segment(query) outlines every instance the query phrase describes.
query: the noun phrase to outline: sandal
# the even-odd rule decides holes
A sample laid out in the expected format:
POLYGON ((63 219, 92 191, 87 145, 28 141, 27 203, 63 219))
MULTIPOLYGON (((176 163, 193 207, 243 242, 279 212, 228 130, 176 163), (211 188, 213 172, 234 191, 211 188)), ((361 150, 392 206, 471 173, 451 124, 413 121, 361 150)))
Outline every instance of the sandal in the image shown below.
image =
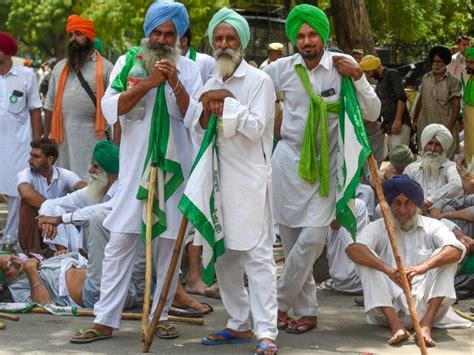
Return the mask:
POLYGON ((224 338, 222 339, 209 339, 209 337, 208 337, 201 339, 201 343, 205 345, 213 345, 234 344, 239 344, 246 343, 250 342, 251 338, 239 338, 234 336, 227 331, 225 330, 220 330, 222 331, 218 331, 208 334, 211 335, 216 335, 221 336, 224 338))
POLYGON ((278 348, 276 344, 270 344, 262 342, 258 342, 256 352, 255 351, 254 355, 261 355, 267 350, 273 350, 272 353, 276 355, 278 352, 278 348))
POLYGON ((157 326, 155 333, 157 336, 163 339, 173 339, 179 337, 179 331, 172 325, 167 321, 160 321, 157 326))
POLYGON ((304 317, 301 317, 300 319, 289 322, 286 329, 286 332, 292 334, 301 334, 309 331, 317 327, 317 317, 313 317, 308 316, 304 317), (314 319, 309 319, 312 318, 314 319))
POLYGON ((287 327, 289 322, 291 322, 295 320, 290 317, 289 317, 287 313, 278 311, 277 322, 277 328, 280 330, 285 330, 287 327))
POLYGON ((81 344, 94 342, 99 340, 103 340, 112 338, 112 335, 103 335, 98 329, 92 328, 84 329, 86 328, 82 328, 78 330, 81 336, 86 334, 89 333, 93 334, 93 336, 88 338, 79 338, 74 336, 70 338, 70 343, 77 344, 81 344))

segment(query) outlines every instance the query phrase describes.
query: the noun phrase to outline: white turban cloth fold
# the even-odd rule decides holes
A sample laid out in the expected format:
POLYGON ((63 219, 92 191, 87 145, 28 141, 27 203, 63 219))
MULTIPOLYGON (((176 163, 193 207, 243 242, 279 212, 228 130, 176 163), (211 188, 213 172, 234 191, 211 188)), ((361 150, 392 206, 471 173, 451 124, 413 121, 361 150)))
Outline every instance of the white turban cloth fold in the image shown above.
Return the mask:
POLYGON ((439 142, 445 151, 450 148, 453 142, 453 138, 450 132, 444 125, 438 124, 431 124, 426 126, 423 131, 421 135, 421 139, 422 150, 434 137, 439 142))

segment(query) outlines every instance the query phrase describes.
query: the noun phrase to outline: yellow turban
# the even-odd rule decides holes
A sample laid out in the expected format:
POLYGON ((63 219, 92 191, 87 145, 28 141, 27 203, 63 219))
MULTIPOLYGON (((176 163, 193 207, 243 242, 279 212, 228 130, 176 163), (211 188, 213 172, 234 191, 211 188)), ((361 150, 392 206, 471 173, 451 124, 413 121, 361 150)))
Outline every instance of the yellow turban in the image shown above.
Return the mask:
POLYGON ((381 61, 378 57, 371 55, 365 55, 359 64, 360 66, 363 71, 369 71, 374 70, 380 66, 381 65, 381 61))

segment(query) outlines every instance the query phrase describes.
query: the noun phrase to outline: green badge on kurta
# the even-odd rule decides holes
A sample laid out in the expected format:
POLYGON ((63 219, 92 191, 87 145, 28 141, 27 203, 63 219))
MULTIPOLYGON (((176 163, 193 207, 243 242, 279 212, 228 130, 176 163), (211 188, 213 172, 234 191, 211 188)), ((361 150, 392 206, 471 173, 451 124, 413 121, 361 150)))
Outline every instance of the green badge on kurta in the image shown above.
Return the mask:
POLYGON ((14 90, 11 95, 9 99, 10 102, 12 103, 16 103, 18 100, 18 98, 23 96, 23 92, 17 91, 19 90, 14 90))

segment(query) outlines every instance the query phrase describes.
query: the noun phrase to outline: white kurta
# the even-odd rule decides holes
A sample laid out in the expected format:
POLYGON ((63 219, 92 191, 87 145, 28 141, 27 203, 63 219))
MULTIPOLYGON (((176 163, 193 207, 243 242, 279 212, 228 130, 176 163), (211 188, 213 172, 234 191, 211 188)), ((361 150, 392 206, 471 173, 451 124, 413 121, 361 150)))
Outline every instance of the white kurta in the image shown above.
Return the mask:
POLYGON ((2 158, 2 166, 0 176, 0 194, 16 197, 18 196, 17 185, 17 174, 22 170, 28 167, 28 158, 30 150, 30 143, 32 139, 32 129, 30 119, 30 110, 41 108, 42 104, 40 98, 35 75, 31 69, 21 66, 13 65, 9 72, 4 75, 0 75, 0 155, 2 158), (10 102, 16 100, 14 99, 10 100, 14 91, 20 92, 22 96, 17 96, 16 102, 10 102))
MULTIPOLYGON (((281 131, 282 139, 277 145, 272 160, 274 193, 273 197, 274 215, 276 222, 291 227, 319 227, 328 226, 334 218, 335 214, 336 176, 336 164, 338 136, 338 114, 329 113, 328 133, 329 137, 330 171, 330 189, 329 196, 325 198, 319 195, 319 182, 312 184, 307 182, 298 176, 298 167, 309 105, 309 96, 294 69, 295 65, 300 64, 306 68, 305 62, 299 54, 288 57, 282 58, 266 66, 264 70, 273 80, 276 91, 283 94, 284 107, 281 131)), ((341 77, 333 65, 332 57, 336 55, 355 60, 347 55, 325 51, 318 66, 312 70, 307 72, 314 91, 320 94, 333 88, 334 95, 322 98, 329 103, 339 101, 341 85, 341 77)), ((364 120, 374 121, 379 117, 380 109, 380 102, 375 92, 363 75, 359 80, 353 81, 364 120)))
POLYGON ((436 180, 427 174, 422 167, 422 159, 408 165, 403 172, 421 185, 424 193, 424 198, 432 203, 434 207, 441 209, 444 205, 448 201, 463 194, 462 182, 456 167, 456 163, 447 159, 440 167, 438 176, 436 180))
MULTIPOLYGON (((416 226, 410 231, 406 232, 395 228, 396 235, 401 257, 405 267, 421 264, 445 246, 452 246, 462 251, 461 261, 466 251, 465 247, 456 238, 443 223, 437 220, 419 215, 416 226)), ((395 308, 400 318, 409 327, 409 312, 402 289, 396 285, 384 274, 379 271, 363 266, 357 266, 364 290, 364 300, 369 324, 385 324, 378 307, 386 306, 395 308)), ((412 282, 412 293, 416 306, 418 315, 421 319, 426 311, 426 303, 433 297, 445 297, 441 308, 435 320, 435 324, 440 326, 449 324, 453 325, 457 322, 461 325, 469 323, 458 319, 449 320, 445 318, 451 304, 455 302, 456 296, 454 286, 454 276, 456 269, 456 263, 429 270, 426 274, 415 276, 412 282)), ((369 224, 358 237, 356 242, 366 245, 373 252, 385 263, 396 269, 396 264, 383 219, 380 219, 369 224)))
MULTIPOLYGON (((120 153, 119 187, 112 212, 104 222, 104 226, 112 232, 123 233, 141 233, 143 202, 136 199, 149 140, 152 113, 156 97, 156 89, 150 90, 144 98, 146 106, 144 120, 130 121, 123 116, 118 117, 118 101, 121 93, 116 91, 109 86, 102 101, 103 112, 109 124, 114 124, 119 118, 122 129, 120 153)), ((193 161, 196 152, 188 130, 191 124, 197 107, 197 103, 202 87, 200 74, 196 65, 189 59, 180 57, 177 63, 180 81, 186 89, 190 97, 189 105, 185 117, 182 117, 171 87, 167 83, 165 89, 165 95, 171 122, 171 129, 177 148, 178 155, 185 179, 188 177, 193 161)), ((178 203, 184 190, 185 182, 180 187, 166 203, 167 230, 159 237, 175 239, 178 231, 181 215, 177 208, 178 203)), ((121 71, 125 63, 125 56, 121 56, 117 61, 111 75, 111 82, 121 71)))
MULTIPOLYGON (((204 91, 223 89, 229 90, 235 98, 225 98, 222 120, 223 128, 218 130, 218 153, 221 190, 224 236, 226 248, 237 250, 251 250, 257 243, 262 231, 264 220, 264 210, 272 206, 266 206, 267 195, 271 190, 271 166, 270 162, 273 141, 274 111, 275 92, 270 78, 264 73, 250 66, 246 61, 242 60, 241 64, 227 81, 223 82, 222 77, 218 75, 210 79, 205 86, 204 91)), ((199 108, 196 112, 193 128, 199 143, 203 133, 199 124, 199 119, 203 107, 199 103, 199 108)))
MULTIPOLYGON (((195 62, 198 67, 199 71, 201 75, 203 85, 204 84, 206 84, 209 79, 214 75, 215 75, 215 59, 207 54, 196 52, 196 58, 195 62)), ((185 56, 185 57, 190 58, 190 52, 188 49, 188 51, 185 56)))

